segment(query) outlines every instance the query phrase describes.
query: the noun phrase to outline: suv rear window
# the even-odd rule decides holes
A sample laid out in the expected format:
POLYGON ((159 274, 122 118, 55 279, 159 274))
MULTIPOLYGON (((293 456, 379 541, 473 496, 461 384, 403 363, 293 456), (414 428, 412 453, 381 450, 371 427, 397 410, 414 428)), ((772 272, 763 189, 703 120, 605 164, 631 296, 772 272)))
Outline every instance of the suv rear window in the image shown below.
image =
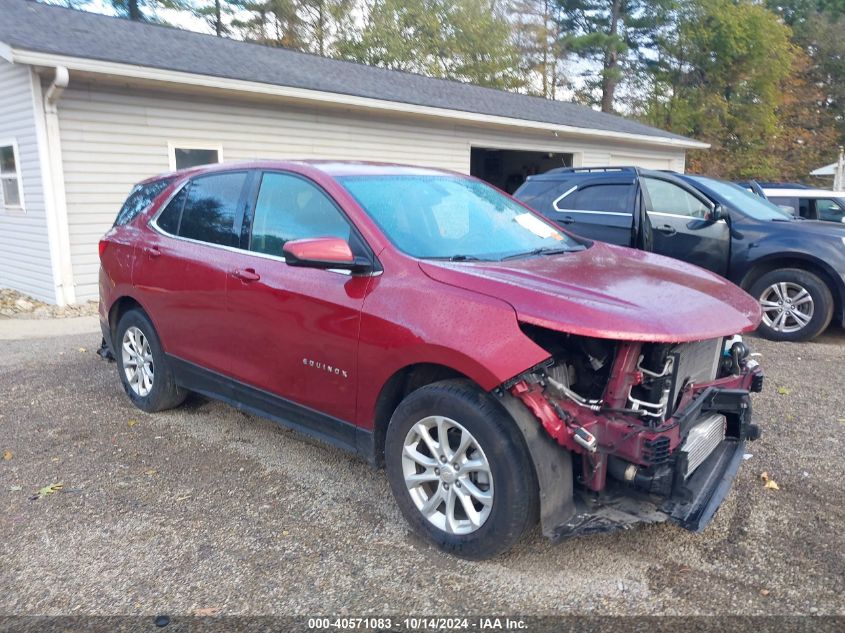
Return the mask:
POLYGON ((157 226, 170 234, 204 242, 229 246, 238 246, 240 240, 234 228, 238 213, 238 203, 247 178, 247 172, 228 172, 226 173, 197 177, 185 186, 172 200, 157 219, 157 226))
POLYGON ((164 179, 137 185, 133 188, 116 217, 114 226, 118 226, 127 224, 144 211, 149 208, 154 201, 171 183, 173 179, 164 179))

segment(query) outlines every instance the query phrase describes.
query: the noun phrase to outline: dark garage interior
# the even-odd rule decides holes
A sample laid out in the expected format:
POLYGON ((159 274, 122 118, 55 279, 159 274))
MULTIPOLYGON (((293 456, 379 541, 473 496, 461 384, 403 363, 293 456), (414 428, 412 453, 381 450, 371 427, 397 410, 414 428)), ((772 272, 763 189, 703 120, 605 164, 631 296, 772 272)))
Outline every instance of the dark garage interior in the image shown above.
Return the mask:
POLYGON ((471 151, 471 175, 478 177, 509 193, 513 193, 524 181, 527 176, 542 173, 554 168, 572 166, 573 155, 569 153, 560 153, 504 149, 473 147, 471 151))

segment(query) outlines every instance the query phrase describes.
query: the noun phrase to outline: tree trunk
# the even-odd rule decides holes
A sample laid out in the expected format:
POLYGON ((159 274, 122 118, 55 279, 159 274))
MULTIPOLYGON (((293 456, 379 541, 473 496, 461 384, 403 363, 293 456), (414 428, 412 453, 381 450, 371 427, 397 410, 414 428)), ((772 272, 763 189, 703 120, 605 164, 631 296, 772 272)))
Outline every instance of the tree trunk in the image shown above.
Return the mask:
POLYGON ((128 9, 129 19, 135 21, 139 21, 143 20, 143 16, 140 10, 139 4, 139 0, 128 0, 128 9))
POLYGON ((222 36, 223 30, 221 4, 221 0, 215 0, 215 32, 218 37, 222 36))
POLYGON ((618 73, 619 56, 616 39, 617 39, 619 23, 621 15, 622 0, 613 0, 611 10, 611 21, 610 26, 611 46, 605 54, 603 67, 602 82, 602 91, 601 108, 603 112, 613 112, 613 107, 615 92, 618 82, 617 71, 618 73))

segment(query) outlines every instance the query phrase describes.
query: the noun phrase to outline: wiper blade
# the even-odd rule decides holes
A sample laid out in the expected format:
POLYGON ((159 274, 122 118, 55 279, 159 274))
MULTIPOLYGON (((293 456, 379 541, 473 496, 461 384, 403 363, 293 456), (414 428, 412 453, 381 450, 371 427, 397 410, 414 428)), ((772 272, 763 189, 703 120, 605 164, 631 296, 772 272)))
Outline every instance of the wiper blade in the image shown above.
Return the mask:
POLYGON ((526 252, 509 255, 502 258, 501 261, 541 255, 553 255, 581 251, 586 248, 582 245, 566 247, 542 247, 526 252))
POLYGON ((448 260, 453 262, 468 261, 482 261, 478 257, 470 255, 457 254, 449 257, 448 260))

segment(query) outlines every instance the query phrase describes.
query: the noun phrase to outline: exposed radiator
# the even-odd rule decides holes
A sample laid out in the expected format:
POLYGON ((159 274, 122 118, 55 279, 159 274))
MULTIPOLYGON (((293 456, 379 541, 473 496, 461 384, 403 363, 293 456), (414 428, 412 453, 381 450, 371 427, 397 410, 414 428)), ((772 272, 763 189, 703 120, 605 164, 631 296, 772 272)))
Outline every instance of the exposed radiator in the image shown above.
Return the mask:
POLYGON ((690 430, 680 450, 687 454, 687 466, 685 477, 689 477, 695 470, 725 438, 726 419, 724 415, 718 414, 711 414, 694 425, 690 430))
POLYGON ((722 354, 724 344, 722 338, 717 338, 696 342, 679 344, 673 348, 672 353, 676 355, 674 387, 670 402, 676 403, 678 394, 683 386, 689 383, 695 383, 710 382, 716 379, 719 364, 722 354))

